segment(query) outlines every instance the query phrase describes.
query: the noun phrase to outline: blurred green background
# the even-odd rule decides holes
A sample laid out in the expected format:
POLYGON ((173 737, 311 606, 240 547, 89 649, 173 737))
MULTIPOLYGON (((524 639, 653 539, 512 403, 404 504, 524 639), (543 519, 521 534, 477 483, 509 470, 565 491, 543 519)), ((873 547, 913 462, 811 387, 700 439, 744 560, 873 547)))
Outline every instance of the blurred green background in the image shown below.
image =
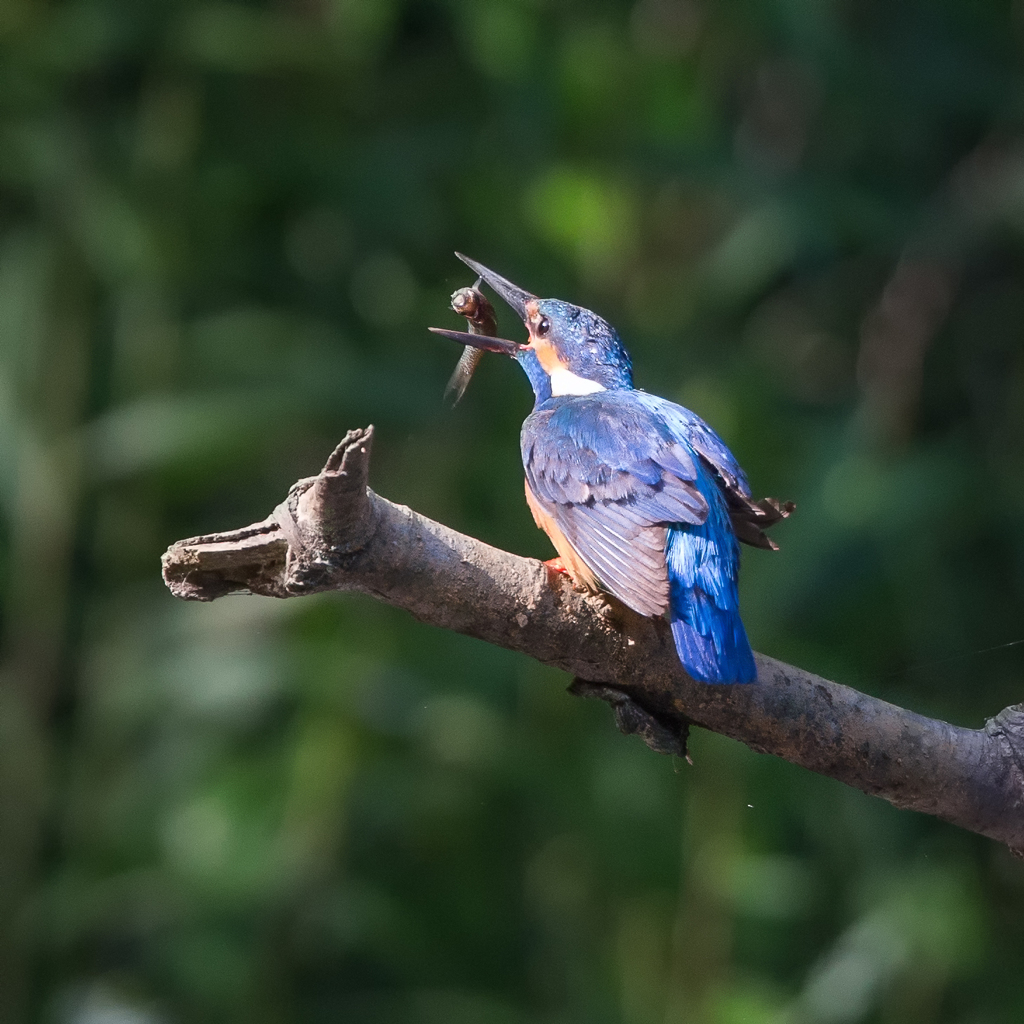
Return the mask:
POLYGON ((261 520, 298 477, 315 473, 348 427, 377 424, 373 486, 432 517, 518 553, 551 556, 523 501, 517 432, 532 400, 524 377, 507 361, 486 358, 461 405, 449 411, 440 398, 459 349, 424 328, 458 325, 447 296, 471 279, 451 250, 468 252, 533 291, 590 305, 618 325, 634 356, 638 384, 697 409, 726 437, 762 493, 798 501, 798 515, 776 531, 782 553, 747 552, 742 585, 746 623, 757 649, 928 714, 973 727, 1022 696, 1023 646, 985 650, 1024 639, 1024 5, 1006 0, 287 0, 223 3, 200 0, 0 0, 0 1021, 93 1024, 344 1021, 356 1024, 999 1024, 1024 1020, 1024 867, 996 844, 880 802, 712 735, 694 736, 692 769, 616 734, 607 708, 567 697, 567 678, 504 651, 428 628, 363 597, 336 595, 283 602, 237 596, 206 607, 175 602, 159 581, 159 555, 175 539, 261 520))

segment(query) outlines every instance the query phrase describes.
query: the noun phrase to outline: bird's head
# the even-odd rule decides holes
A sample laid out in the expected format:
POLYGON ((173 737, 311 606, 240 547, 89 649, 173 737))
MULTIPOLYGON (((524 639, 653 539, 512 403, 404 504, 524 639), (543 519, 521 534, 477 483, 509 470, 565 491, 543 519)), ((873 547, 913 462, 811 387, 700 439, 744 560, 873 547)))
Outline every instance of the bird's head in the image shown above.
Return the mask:
POLYGON ((554 396, 587 394, 605 390, 632 389, 632 371, 630 358, 616 332, 604 319, 589 310, 558 299, 541 299, 527 292, 475 261, 457 254, 472 269, 522 318, 529 334, 529 341, 525 344, 460 332, 431 328, 435 332, 476 347, 503 353, 517 359, 531 381, 538 401, 554 396))

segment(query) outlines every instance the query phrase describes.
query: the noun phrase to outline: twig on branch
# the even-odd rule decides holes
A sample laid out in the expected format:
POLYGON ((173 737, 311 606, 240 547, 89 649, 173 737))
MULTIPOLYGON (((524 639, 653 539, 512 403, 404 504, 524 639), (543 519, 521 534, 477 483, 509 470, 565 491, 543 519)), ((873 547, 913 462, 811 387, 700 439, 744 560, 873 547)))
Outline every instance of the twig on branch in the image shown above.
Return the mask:
POLYGON ((639 733, 654 749, 684 754, 686 727, 691 722, 884 799, 898 807, 927 813, 999 841, 1024 856, 1024 704, 1005 709, 976 731, 922 716, 758 654, 758 683, 744 686, 707 685, 691 680, 680 666, 666 621, 641 617, 601 597, 577 592, 566 577, 538 562, 499 550, 383 499, 367 487, 373 427, 350 431, 317 477, 299 481, 269 519, 241 530, 178 541, 163 555, 163 577, 175 596, 203 601, 242 591, 283 598, 330 590, 357 590, 409 611, 420 620, 526 654, 575 675, 573 692, 605 699, 613 705, 621 729, 639 733))

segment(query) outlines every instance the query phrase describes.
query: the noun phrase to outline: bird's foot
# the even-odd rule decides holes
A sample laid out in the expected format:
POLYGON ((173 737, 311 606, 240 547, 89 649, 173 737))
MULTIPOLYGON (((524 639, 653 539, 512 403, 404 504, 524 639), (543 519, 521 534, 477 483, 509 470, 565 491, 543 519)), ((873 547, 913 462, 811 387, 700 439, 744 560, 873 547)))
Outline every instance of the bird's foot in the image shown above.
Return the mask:
POLYGON ((615 714, 616 725, 623 734, 638 734, 653 751, 684 758, 689 764, 693 764, 687 749, 690 721, 683 716, 668 717, 651 712, 622 690, 617 688, 589 682, 577 677, 573 680, 567 691, 576 696, 602 699, 610 704, 615 714))
POLYGON ((584 581, 579 579, 565 564, 561 557, 555 557, 543 563, 550 573, 555 574, 554 578, 549 577, 549 583, 556 584, 557 576, 566 576, 573 591, 579 594, 594 594, 597 590, 596 585, 589 585, 584 581))

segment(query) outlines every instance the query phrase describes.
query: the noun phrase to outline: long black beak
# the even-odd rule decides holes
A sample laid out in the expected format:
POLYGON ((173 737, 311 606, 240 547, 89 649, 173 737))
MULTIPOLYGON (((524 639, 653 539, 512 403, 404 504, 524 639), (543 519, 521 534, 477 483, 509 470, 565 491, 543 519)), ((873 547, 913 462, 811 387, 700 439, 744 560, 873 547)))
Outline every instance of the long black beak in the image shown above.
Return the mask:
POLYGON ((509 305, 525 323, 527 317, 526 304, 530 301, 536 299, 535 295, 525 291, 481 264, 456 251, 456 256, 476 273, 509 305))
POLYGON ((479 349, 498 353, 514 357, 524 346, 514 341, 460 331, 430 327, 431 332, 451 339, 465 345, 472 346, 479 349))

